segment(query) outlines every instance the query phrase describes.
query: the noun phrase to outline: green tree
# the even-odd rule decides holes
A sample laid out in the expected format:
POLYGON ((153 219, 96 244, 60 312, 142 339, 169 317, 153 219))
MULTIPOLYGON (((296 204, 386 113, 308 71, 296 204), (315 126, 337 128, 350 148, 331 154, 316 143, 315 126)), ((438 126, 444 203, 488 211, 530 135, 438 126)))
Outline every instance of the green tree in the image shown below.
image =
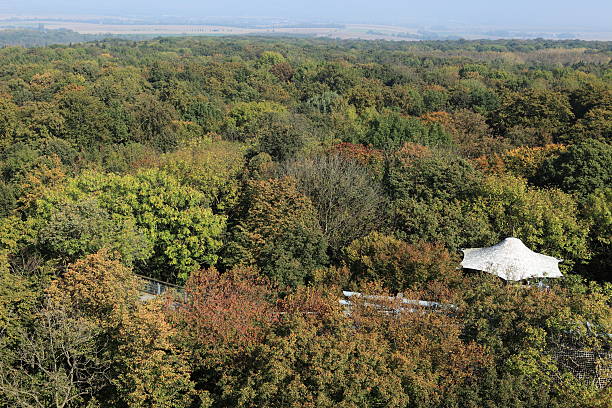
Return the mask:
POLYGON ((0 358, 0 363, 9 364, 18 346, 18 340, 23 328, 28 326, 34 318, 40 295, 40 289, 33 277, 19 273, 18 268, 13 268, 10 261, 25 246, 23 241, 28 241, 29 232, 26 224, 16 216, 0 218, 0 358))
POLYGON ((571 122, 574 118, 567 96, 557 92, 537 89, 530 89, 519 92, 509 92, 503 95, 500 106, 492 113, 491 122, 494 129, 500 135, 508 134, 513 127, 532 128, 536 130, 533 139, 526 142, 532 145, 542 145, 554 141, 571 122))
POLYGON ((286 108, 278 103, 266 101, 267 102, 241 102, 234 105, 230 111, 225 125, 223 131, 228 136, 237 140, 244 141, 253 138, 257 135, 258 127, 260 119, 267 113, 281 113, 286 111, 286 108))
POLYGON ((266 275, 276 282, 284 285, 295 286, 305 283, 311 276, 313 271, 327 262, 326 250, 327 245, 317 219, 316 211, 310 199, 299 192, 295 179, 288 177, 283 178, 248 182, 236 225, 231 232, 231 240, 226 251, 224 262, 230 265, 255 265, 266 275))
POLYGON ((609 272, 612 267, 612 260, 609 255, 612 250, 612 188, 603 188, 595 191, 584 200, 581 212, 582 217, 590 223, 589 242, 590 249, 593 255, 589 263, 581 268, 581 273, 585 276, 602 281, 610 281, 609 272))
POLYGON ((398 85, 391 87, 389 94, 387 97, 386 106, 391 108, 395 107, 400 109, 400 112, 407 115, 418 116, 422 115, 425 111, 425 102, 423 97, 419 91, 412 87, 404 85, 403 86, 398 85))
POLYGON ((595 139, 604 142, 609 141, 612 137, 612 107, 608 108, 594 108, 588 111, 583 118, 579 119, 575 124, 573 128, 568 131, 568 134, 560 138, 562 141, 577 142, 590 139, 595 139))
POLYGON ((487 114, 495 110, 499 105, 499 98, 493 90, 488 89, 486 85, 476 78, 461 80, 456 87, 451 92, 450 102, 456 107, 460 109, 468 109, 483 114, 487 114))
POLYGON ((565 260, 560 266, 569 272, 574 264, 588 260, 590 256, 587 243, 588 225, 577 218, 578 210, 575 200, 569 195, 554 189, 542 190, 535 188, 529 187, 526 180, 510 176, 493 177, 485 181, 482 195, 478 199, 477 205, 481 206, 483 213, 487 215, 491 224, 498 235, 499 239, 512 236, 522 239, 524 243, 535 251, 544 253, 565 260))
POLYGON ((8 216, 16 207, 17 201, 16 193, 16 189, 13 185, 0 181, 0 217, 8 216))
POLYGON ((350 141, 371 145, 375 148, 392 150, 400 148, 404 143, 409 142, 417 143, 428 146, 447 146, 451 144, 451 138, 438 123, 426 124, 416 118, 409 118, 396 113, 387 113, 374 117, 369 124, 370 128, 365 136, 359 139, 350 141))
POLYGON ((536 180, 542 185, 553 186, 560 188, 564 191, 577 194, 580 199, 584 198, 597 189, 607 187, 612 184, 612 145, 595 140, 588 140, 578 144, 569 146, 567 150, 550 158, 542 165, 539 175, 536 180))
POLYGON ((62 137, 65 133, 65 120, 57 104, 46 102, 28 102, 23 105, 19 111, 19 122, 22 124, 18 128, 17 140, 34 140, 49 137, 62 137))
POLYGON ((18 110, 17 105, 14 104, 10 95, 0 94, 0 152, 2 152, 13 143, 16 135, 18 124, 18 110))
POLYGON ((316 80, 328 86, 331 91, 341 94, 345 93, 358 82, 358 74, 356 70, 351 68, 349 64, 337 62, 333 62, 331 63, 327 63, 321 67, 315 77, 316 80))
POLYGON ((445 111, 448 106, 449 96, 448 92, 445 87, 437 86, 429 86, 422 92, 425 111, 431 112, 440 111, 445 111))
POLYGON ((602 83, 590 82, 585 82, 569 93, 569 100, 576 118, 581 119, 585 117, 591 110, 600 108, 608 109, 612 108, 612 90, 607 87, 602 83))
MULTIPOLYGON (((108 213, 119 229, 129 226, 130 218, 135 219, 135 225, 153 245, 152 256, 135 264, 139 270, 151 276, 171 281, 185 281, 190 272, 197 270, 203 265, 214 265, 217 260, 217 253, 221 246, 221 236, 225 226, 225 217, 213 214, 206 202, 204 195, 193 189, 182 185, 174 178, 160 170, 143 170, 132 176, 123 176, 90 172, 86 172, 76 178, 69 180, 66 186, 50 191, 38 205, 38 217, 50 217, 54 210, 66 202, 66 198, 75 202, 82 202, 93 196, 103 211, 108 213), (120 222, 129 222, 120 228, 120 222)), ((130 248, 129 253, 140 253, 138 248, 130 248)), ((94 231, 101 234, 101 225, 96 225, 94 231)), ((104 235, 95 238, 104 244, 104 235)), ((113 237, 115 241, 121 235, 113 237)))
POLYGON ((161 157, 160 164, 162 169, 174 177, 183 184, 196 189, 205 196, 205 205, 211 207, 215 213, 227 213, 238 201, 240 186, 240 178, 245 166, 244 154, 246 149, 243 145, 235 142, 218 141, 213 143, 207 142, 190 145, 175 152, 169 153, 161 157))
POLYGON ((111 133, 108 127, 109 119, 104 104, 98 99, 94 97, 82 86, 73 86, 63 90, 55 97, 64 121, 64 131, 62 136, 75 145, 84 148, 88 150, 100 144, 109 143, 111 140, 111 133))
POLYGON ((308 131, 304 127, 303 119, 287 113, 264 113, 258 121, 258 128, 255 133, 256 137, 256 143, 255 152, 260 153, 266 153, 276 160, 281 162, 292 158, 301 150, 305 143, 308 131))
POLYGON ((456 250, 462 247, 492 243, 495 236, 483 212, 474 202, 481 188, 482 176, 469 162, 447 153, 437 152, 415 145, 408 145, 387 162, 384 180, 385 187, 392 202, 390 210, 394 229, 401 238, 411 243, 421 241, 441 243, 451 250, 456 250))
POLYGON ((472 396, 476 406, 515 406, 536 407, 552 405, 562 407, 587 406, 602 407, 610 394, 578 379, 563 368, 559 361, 551 358, 549 350, 568 346, 564 339, 569 340, 571 344, 582 344, 585 350, 598 349, 606 339, 597 335, 610 329, 609 290, 592 282, 587 286, 573 274, 559 281, 549 290, 545 291, 534 288, 520 288, 502 283, 499 279, 488 275, 467 277, 459 291, 462 304, 463 339, 474 341, 489 348, 495 364, 481 375, 483 380, 472 396), (585 320, 591 322, 591 331, 584 326, 585 320))
POLYGON ((273 51, 264 51, 260 56, 257 62, 257 66, 271 66, 285 62, 285 59, 283 55, 277 52, 273 51))
POLYGON ((186 120, 195 122, 206 132, 219 132, 223 123, 223 115, 219 107, 210 102, 197 100, 190 103, 187 107, 183 115, 186 120))
POLYGON ((369 107, 377 110, 381 110, 383 106, 385 97, 383 84, 376 80, 366 79, 348 91, 347 99, 349 103, 355 107, 357 112, 361 114, 365 112, 369 107))
POLYGON ((134 103, 129 106, 128 113, 130 116, 130 132, 134 141, 151 145, 162 151, 170 151, 175 149, 179 142, 178 138, 171 125, 178 115, 173 106, 161 101, 154 96, 148 93, 142 93, 136 97, 134 103))
POLYGON ((94 253, 104 248, 118 252, 125 263, 131 264, 135 261, 143 261, 149 259, 152 254, 153 244, 145 232, 138 229, 134 218, 130 216, 126 217, 113 216, 108 210, 101 207, 96 199, 84 199, 76 202, 71 200, 57 203, 48 214, 43 214, 37 221, 38 225, 38 245, 42 252, 65 261, 74 261, 86 255, 94 253))

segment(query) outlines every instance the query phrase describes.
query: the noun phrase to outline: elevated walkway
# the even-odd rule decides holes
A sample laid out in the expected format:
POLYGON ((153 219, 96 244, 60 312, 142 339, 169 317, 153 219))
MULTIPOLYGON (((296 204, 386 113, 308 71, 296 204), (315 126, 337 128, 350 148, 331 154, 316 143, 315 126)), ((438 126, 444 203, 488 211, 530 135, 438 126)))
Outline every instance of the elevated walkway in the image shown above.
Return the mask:
POLYGON ((149 300, 164 294, 169 291, 173 291, 177 294, 184 294, 184 287, 177 285, 165 282, 159 280, 144 276, 140 275, 135 275, 140 279, 142 284, 139 290, 141 294, 139 298, 143 301, 149 300))

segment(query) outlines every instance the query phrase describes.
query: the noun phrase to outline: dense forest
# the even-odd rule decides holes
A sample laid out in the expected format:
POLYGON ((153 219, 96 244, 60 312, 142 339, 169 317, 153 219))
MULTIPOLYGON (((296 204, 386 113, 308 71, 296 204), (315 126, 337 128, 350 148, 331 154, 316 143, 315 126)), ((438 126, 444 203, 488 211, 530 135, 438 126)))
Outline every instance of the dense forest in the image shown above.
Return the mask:
POLYGON ((165 38, 146 41, 108 40, 69 46, 0 49, 0 407, 596 407, 610 407, 612 388, 573 374, 553 353, 568 343, 581 350, 609 350, 612 327, 612 43, 546 40, 383 42, 253 38, 165 38), (546 281, 544 287, 504 283, 493 275, 462 272, 460 248, 490 246, 510 236, 519 238, 532 250, 562 259, 563 278, 546 281), (449 307, 388 314, 357 298, 348 312, 340 302, 343 290, 436 302, 449 307), (179 285, 183 290, 143 301, 139 275, 179 285))
POLYGON ((33 47, 37 47, 58 44, 67 44, 80 43, 90 41, 96 41, 114 38, 119 38, 133 40, 142 40, 149 39, 153 36, 141 35, 94 34, 83 34, 67 29, 53 29, 11 28, 4 29, 0 29, 0 47, 12 46, 33 47))

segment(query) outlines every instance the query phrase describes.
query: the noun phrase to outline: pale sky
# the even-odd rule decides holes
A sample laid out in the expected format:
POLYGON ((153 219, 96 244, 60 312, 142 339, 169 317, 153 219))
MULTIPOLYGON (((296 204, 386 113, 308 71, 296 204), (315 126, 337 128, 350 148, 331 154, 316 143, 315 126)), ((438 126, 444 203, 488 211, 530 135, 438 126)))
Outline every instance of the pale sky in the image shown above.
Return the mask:
POLYGON ((582 27, 612 31, 612 0, 513 0, 509 1, 481 0, 314 0, 303 1, 299 0, 135 0, 0 0, 0 13, 39 14, 101 14, 117 16, 154 16, 169 15, 185 17, 273 17, 312 21, 369 22, 401 23, 419 21, 442 24, 450 22, 511 27, 529 26, 534 27, 582 27))

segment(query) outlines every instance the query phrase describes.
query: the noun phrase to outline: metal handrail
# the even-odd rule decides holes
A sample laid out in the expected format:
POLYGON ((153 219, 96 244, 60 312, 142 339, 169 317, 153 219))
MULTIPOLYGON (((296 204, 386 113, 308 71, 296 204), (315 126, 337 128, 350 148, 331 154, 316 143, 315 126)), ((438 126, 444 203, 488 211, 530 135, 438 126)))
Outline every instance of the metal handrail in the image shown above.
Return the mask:
POLYGON ((165 282, 152 278, 140 275, 136 275, 143 283, 142 288, 141 286, 140 291, 149 294, 156 296, 164 294, 167 290, 174 290, 179 293, 183 293, 184 289, 183 287, 178 285, 165 282))

